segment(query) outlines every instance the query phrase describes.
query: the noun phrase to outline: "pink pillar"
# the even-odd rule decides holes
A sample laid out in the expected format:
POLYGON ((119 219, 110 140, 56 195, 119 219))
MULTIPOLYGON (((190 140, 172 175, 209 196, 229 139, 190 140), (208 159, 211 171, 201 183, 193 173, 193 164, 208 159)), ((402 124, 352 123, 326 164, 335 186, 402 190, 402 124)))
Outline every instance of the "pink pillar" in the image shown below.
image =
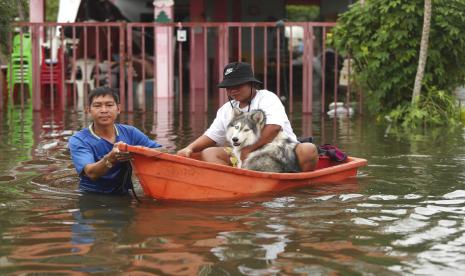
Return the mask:
MULTIPOLYGON (((229 29, 227 24, 225 23, 219 27, 218 38, 218 47, 219 53, 218 57, 219 61, 218 66, 218 77, 220 81, 223 79, 223 70, 225 66, 229 63, 229 29)), ((228 99, 226 93, 223 88, 217 88, 219 92, 219 106, 223 105, 228 99)))
MULTIPOLYGON (((40 43, 43 36, 43 29, 33 25, 31 32, 32 61, 32 71, 35 72, 40 72, 40 43)), ((40 23, 44 22, 45 15, 44 10, 44 0, 29 0, 29 6, 30 22, 35 22, 40 23)), ((37 111, 41 109, 41 98, 40 77, 40 73, 33 73, 32 76, 32 92, 33 110, 37 111)))
MULTIPOLYGON (((190 47, 190 68, 195 68, 195 70, 190 70, 190 103, 191 111, 195 112, 198 111, 204 111, 206 106, 204 94, 207 88, 205 80, 208 76, 205 74, 207 66, 206 46, 207 47, 205 36, 207 29, 200 26, 191 28, 189 43, 190 47)), ((205 0, 190 0, 190 14, 191 22, 205 22, 204 14, 205 6, 205 0)))
MULTIPOLYGON (((211 77, 211 82, 213 93, 220 93, 217 95, 213 95, 213 99, 214 98, 222 99, 217 102, 220 106, 224 103, 226 96, 224 89, 217 89, 216 86, 222 79, 223 67, 227 64, 228 60, 224 61, 224 52, 225 48, 228 48, 224 44, 224 39, 225 34, 223 32, 227 29, 224 27, 219 27, 217 31, 218 35, 218 39, 213 42, 212 47, 215 51, 215 58, 212 66, 210 75, 211 77), (223 60, 219 57, 222 56, 223 60), (220 44, 222 45, 220 48, 220 44)), ((216 0, 214 3, 214 9, 213 18, 214 22, 226 22, 228 10, 227 9, 227 0, 216 0)))
POLYGON ((302 113, 312 113, 313 97, 313 58, 314 54, 313 50, 314 46, 314 38, 313 27, 307 23, 304 27, 304 42, 303 65, 303 86, 302 113))
MULTIPOLYGON (((156 89, 158 98, 173 98, 173 79, 174 69, 173 71, 174 64, 173 60, 174 44, 172 31, 172 27, 158 26, 155 29, 156 42, 155 47, 156 76, 155 81, 156 89)), ((156 0, 153 2, 154 8, 155 22, 162 23, 172 22, 174 0, 156 0)))

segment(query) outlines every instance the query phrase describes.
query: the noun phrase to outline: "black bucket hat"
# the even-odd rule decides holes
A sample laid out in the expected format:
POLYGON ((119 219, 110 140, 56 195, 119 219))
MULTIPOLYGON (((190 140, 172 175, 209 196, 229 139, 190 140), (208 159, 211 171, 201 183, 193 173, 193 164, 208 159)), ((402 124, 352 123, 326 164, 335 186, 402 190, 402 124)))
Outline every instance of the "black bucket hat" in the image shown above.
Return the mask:
POLYGON ((223 74, 223 81, 217 85, 220 88, 224 88, 236 86, 246 83, 251 82, 261 84, 263 83, 255 78, 251 65, 249 63, 241 62, 236 62, 228 64, 224 69, 223 74))

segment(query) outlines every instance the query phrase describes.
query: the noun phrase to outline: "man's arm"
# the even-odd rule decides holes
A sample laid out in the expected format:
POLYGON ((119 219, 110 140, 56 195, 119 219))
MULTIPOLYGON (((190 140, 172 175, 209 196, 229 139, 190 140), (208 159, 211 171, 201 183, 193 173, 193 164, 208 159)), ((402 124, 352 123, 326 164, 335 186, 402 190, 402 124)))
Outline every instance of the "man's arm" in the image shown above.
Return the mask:
POLYGON ((216 144, 216 142, 207 136, 206 135, 202 135, 193 142, 186 147, 178 151, 177 154, 182 156, 189 157, 193 152, 197 152, 201 151, 206 148, 217 145, 216 144))
POLYGON ((244 147, 241 152, 241 159, 243 160, 252 152, 269 143, 273 141, 274 138, 278 135, 281 130, 281 126, 273 124, 266 124, 261 133, 260 137, 257 142, 252 145, 244 147))
POLYGON ((83 173, 93 181, 95 181, 107 173, 111 168, 113 166, 118 162, 125 162, 131 160, 131 156, 129 152, 122 152, 117 148, 116 143, 114 148, 100 160, 94 163, 88 164, 83 168, 83 173))

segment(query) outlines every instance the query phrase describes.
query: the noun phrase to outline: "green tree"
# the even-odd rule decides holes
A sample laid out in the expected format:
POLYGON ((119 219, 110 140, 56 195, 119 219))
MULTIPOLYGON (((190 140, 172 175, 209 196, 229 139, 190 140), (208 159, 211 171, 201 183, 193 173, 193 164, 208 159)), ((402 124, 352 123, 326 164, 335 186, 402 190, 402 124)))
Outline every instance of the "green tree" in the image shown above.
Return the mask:
POLYGON ((16 1, 18 0, 0 0, 0 64, 6 64, 5 56, 7 52, 8 48, 8 43, 9 35, 11 31, 11 27, 16 18, 22 21, 28 18, 27 10, 28 4, 27 0, 16 1))
POLYGON ((57 20, 59 5, 59 0, 47 0, 46 3, 46 21, 52 22, 56 22, 57 20))
POLYGON ((286 16, 289 21, 296 22, 300 22, 315 21, 319 19, 320 17, 320 11, 319 6, 311 5, 286 5, 286 16))
POLYGON ((394 110, 399 111, 396 118, 402 121, 407 118, 420 118, 427 123, 436 124, 437 122, 448 123, 447 119, 441 120, 436 117, 445 118, 442 114, 456 111, 448 104, 455 104, 450 99, 455 88, 464 82, 465 76, 465 33, 463 28, 465 24, 465 0, 432 0, 432 4, 435 8, 432 15, 426 66, 422 83, 426 90, 419 100, 419 110, 407 110, 405 106, 410 106, 419 57, 419 52, 423 26, 424 0, 366 0, 364 4, 357 3, 351 6, 348 12, 341 15, 334 33, 334 43, 336 48, 343 53, 349 54, 354 59, 355 79, 365 92, 367 106, 369 110, 378 114, 388 114, 394 110), (435 103, 430 99, 442 99, 441 110, 435 115, 427 112, 428 104, 435 103))
POLYGON ((424 73, 424 71, 427 59, 428 44, 429 38, 432 8, 432 4, 431 0, 425 0, 424 16, 423 23, 421 40, 418 67, 415 79, 414 87, 412 95, 412 102, 413 108, 417 103, 421 94, 421 89, 424 73))

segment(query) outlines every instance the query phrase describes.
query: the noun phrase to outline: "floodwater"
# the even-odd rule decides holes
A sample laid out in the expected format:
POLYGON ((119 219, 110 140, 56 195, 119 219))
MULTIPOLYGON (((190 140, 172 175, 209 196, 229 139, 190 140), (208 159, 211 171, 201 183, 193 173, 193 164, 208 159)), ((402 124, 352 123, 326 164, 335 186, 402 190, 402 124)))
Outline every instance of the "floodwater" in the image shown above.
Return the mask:
MULTIPOLYGON (((23 113, 18 108, 0 112, 0 274, 24 275, 101 273, 106 274, 203 275, 397 275, 414 274, 445 275, 462 274, 465 269, 465 175, 463 167, 465 156, 464 130, 431 129, 415 134, 404 134, 385 124, 376 124, 372 118, 357 116, 332 119, 318 114, 312 116, 291 115, 296 133, 300 136, 314 135, 317 143, 335 143, 351 155, 368 159, 368 166, 360 169, 358 176, 336 184, 295 190, 280 194, 270 194, 236 201, 209 203, 162 203, 143 197, 141 188, 135 187, 143 202, 139 203, 132 197, 117 197, 80 194, 77 190, 78 184, 67 149, 67 139, 72 132, 90 124, 84 113, 69 111, 45 111, 35 114, 27 107, 23 113)), ((138 113, 122 116, 121 121, 135 125, 173 151, 183 146, 202 133, 215 115, 213 111, 208 113, 138 113)))

